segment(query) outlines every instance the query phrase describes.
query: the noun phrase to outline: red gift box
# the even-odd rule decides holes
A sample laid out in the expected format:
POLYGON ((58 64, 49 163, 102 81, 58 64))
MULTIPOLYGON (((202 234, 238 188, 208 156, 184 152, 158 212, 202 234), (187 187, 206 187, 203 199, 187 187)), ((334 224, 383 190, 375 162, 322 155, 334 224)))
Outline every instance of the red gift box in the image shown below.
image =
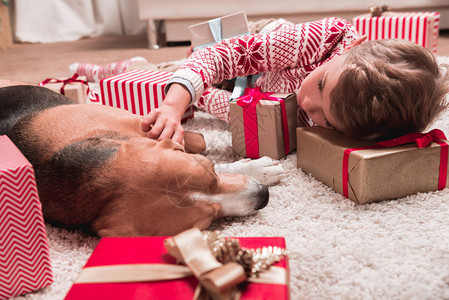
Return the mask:
POLYGON ((370 13, 358 16, 353 19, 353 24, 360 35, 367 35, 368 40, 389 39, 401 39, 410 41, 427 48, 435 53, 437 52, 437 43, 438 39, 440 14, 437 12, 384 12, 380 17, 372 17, 370 13))
MULTIPOLYGON (((193 299, 194 292, 198 285, 198 280, 193 276, 189 276, 182 279, 177 279, 148 282, 104 283, 75 283, 68 293, 65 299, 182 299, 193 299)), ((175 258, 169 254, 164 246, 164 240, 168 237, 140 237, 136 238, 102 238, 93 253, 87 262, 85 268, 102 266, 150 264, 155 265, 160 264, 176 266, 175 258)), ((241 296, 241 300, 248 299, 289 299, 288 283, 287 274, 286 284, 248 283, 241 296)), ((248 237, 239 239, 241 246, 247 248, 259 248, 265 246, 275 246, 285 249, 285 240, 281 237, 270 237, 258 238, 248 237)), ((288 272, 288 264, 286 259, 282 259, 272 267, 278 267, 288 272)))
MULTIPOLYGON (((100 96, 102 104, 114 107, 122 108, 135 114, 146 115, 152 110, 159 107, 165 97, 164 91, 166 84, 172 75, 172 73, 158 71, 138 70, 134 70, 100 80, 100 96)), ((182 122, 194 117, 193 106, 189 106, 182 117, 182 122)))
POLYGON ((0 299, 5 299, 42 288, 52 283, 52 275, 48 242, 42 212, 41 204, 39 200, 33 168, 29 162, 7 136, 0 136, 0 299))

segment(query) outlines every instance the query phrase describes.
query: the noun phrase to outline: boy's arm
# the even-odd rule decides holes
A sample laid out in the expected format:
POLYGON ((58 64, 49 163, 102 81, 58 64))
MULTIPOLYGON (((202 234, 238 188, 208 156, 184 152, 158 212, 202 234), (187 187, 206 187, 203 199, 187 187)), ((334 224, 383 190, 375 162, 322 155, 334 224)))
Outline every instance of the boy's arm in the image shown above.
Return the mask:
POLYGON ((348 21, 337 18, 328 18, 323 20, 284 27, 283 29, 266 34, 250 35, 227 39, 211 46, 194 52, 179 70, 175 72, 169 83, 176 82, 183 84, 189 90, 193 102, 197 101, 203 93, 210 85, 229 79, 272 71, 282 70, 308 66, 325 59, 336 46, 342 50, 347 43, 342 43, 343 37, 350 35, 349 42, 357 37, 355 30, 348 21))
POLYGON ((330 54, 341 53, 346 46, 358 36, 351 24, 345 20, 337 18, 329 18, 321 20, 297 25, 285 26, 281 29, 267 34, 251 35, 227 39, 211 46, 194 52, 190 56, 180 69, 174 73, 166 87, 167 96, 159 109, 153 111, 143 119, 142 130, 149 131, 148 136, 154 138, 171 138, 179 143, 183 143, 183 131, 180 122, 182 114, 188 105, 196 102, 208 87, 225 79, 229 79, 267 72, 302 67, 306 69, 311 65, 328 58, 330 54), (151 130, 151 124, 155 124, 151 130), (172 91, 174 87, 176 91, 172 91))

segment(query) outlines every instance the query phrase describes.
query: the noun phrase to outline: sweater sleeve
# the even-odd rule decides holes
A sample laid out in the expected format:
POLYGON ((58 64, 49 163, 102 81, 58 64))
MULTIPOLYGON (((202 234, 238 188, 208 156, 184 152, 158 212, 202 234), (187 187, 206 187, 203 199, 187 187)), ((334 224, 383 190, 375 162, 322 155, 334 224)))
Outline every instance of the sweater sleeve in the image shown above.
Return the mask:
POLYGON ((310 65, 326 58, 329 54, 331 49, 336 46, 348 32, 354 33, 354 29, 348 21, 337 18, 328 18, 318 21, 288 26, 276 31, 265 34, 248 35, 227 39, 206 48, 196 51, 190 56, 179 70, 175 72, 169 83, 177 82, 186 86, 191 94, 193 103, 197 101, 206 89, 213 84, 229 79, 267 72, 289 69, 310 65))

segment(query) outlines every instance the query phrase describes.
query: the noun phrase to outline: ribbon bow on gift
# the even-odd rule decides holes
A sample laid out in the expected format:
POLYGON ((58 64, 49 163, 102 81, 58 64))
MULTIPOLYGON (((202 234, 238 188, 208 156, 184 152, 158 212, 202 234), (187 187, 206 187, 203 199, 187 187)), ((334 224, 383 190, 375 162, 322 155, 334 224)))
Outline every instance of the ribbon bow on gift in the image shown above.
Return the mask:
POLYGON ((265 93, 261 91, 260 86, 255 88, 246 88, 243 96, 236 99, 236 104, 243 108, 243 119, 245 127, 245 144, 247 157, 255 158, 259 158, 258 129, 256 104, 261 100, 266 100, 277 101, 280 103, 282 119, 282 123, 284 138, 285 154, 287 155, 290 151, 290 145, 288 123, 286 108, 284 99, 271 96, 274 93, 265 93))
POLYGON ((246 276, 244 268, 235 262, 231 262, 224 264, 218 262, 209 249, 207 243, 203 238, 199 230, 192 229, 165 240, 164 243, 168 252, 177 259, 188 267, 199 281, 201 286, 206 289, 206 293, 197 289, 195 299, 210 298, 206 296, 209 295, 214 299, 233 299, 232 295, 236 293, 235 287, 240 283, 246 281, 246 276))
POLYGON ((426 148, 431 142, 435 142, 441 146, 439 171, 438 188, 440 191, 446 187, 447 173, 447 168, 449 157, 448 144, 442 140, 447 140, 444 132, 438 129, 434 129, 427 133, 412 133, 390 140, 379 142, 373 145, 364 147, 346 149, 344 153, 342 171, 343 195, 348 198, 348 186, 349 176, 348 171, 349 157, 350 153, 354 151, 384 147, 392 147, 412 143, 416 143, 417 148, 426 148))
MULTIPOLYGON (((60 89, 60 93, 65 96, 65 86, 68 84, 78 82, 83 84, 86 85, 86 91, 87 95, 90 95, 90 89, 87 81, 77 78, 80 76, 76 73, 72 75, 72 77, 66 79, 48 78, 39 83, 38 86, 44 86, 49 83, 63 83, 60 89)), ((99 101, 98 97, 99 96, 92 92, 92 97, 88 97, 94 102, 98 102, 99 101)))
POLYGON ((386 5, 379 6, 373 5, 374 6, 370 6, 369 8, 372 17, 378 17, 382 16, 383 13, 390 10, 390 8, 386 5))
POLYGON ((441 139, 446 140, 446 136, 445 136, 444 132, 438 129, 434 129, 427 133, 413 133, 409 134, 393 139, 385 141, 379 142, 376 144, 386 147, 391 147, 411 143, 416 143, 417 148, 424 148, 428 146, 431 142, 440 140, 441 139))
POLYGON ((278 247, 265 247, 256 250, 241 248, 237 239, 227 239, 221 238, 214 232, 208 234, 194 228, 164 240, 164 244, 169 254, 186 265, 165 264, 159 263, 126 264, 85 267, 74 283, 114 283, 156 281, 178 279, 194 275, 200 283, 195 291, 194 300, 201 300, 211 299, 218 300, 239 298, 240 292, 236 285, 245 281, 258 283, 287 285, 287 274, 286 269, 270 265, 280 260, 282 256, 286 255, 286 251, 278 247))

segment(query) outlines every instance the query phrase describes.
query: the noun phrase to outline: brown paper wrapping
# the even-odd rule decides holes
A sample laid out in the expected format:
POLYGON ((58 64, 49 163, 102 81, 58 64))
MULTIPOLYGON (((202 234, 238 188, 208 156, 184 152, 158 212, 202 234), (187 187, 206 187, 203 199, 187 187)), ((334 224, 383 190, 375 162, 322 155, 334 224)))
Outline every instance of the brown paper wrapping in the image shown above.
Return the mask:
MULTIPOLYGON (((80 82, 74 82, 66 84, 64 88, 65 96, 82 104, 87 102, 86 101, 88 96, 87 95, 87 86, 84 84, 80 82)), ((43 86, 50 89, 51 89, 59 93, 60 89, 63 84, 62 82, 57 82, 59 83, 48 83, 43 86)), ((77 80, 82 80, 86 81, 86 77, 84 76, 78 76, 77 80)), ((63 80, 68 78, 57 78, 63 80)))
MULTIPOLYGON (((249 29, 247 19, 245 12, 239 12, 221 17, 220 16, 221 21, 222 31, 222 38, 224 39, 246 34, 249 34, 249 29)), ((191 43, 194 48, 204 45, 211 44, 216 42, 210 30, 208 20, 188 27, 191 37, 191 43)))
MULTIPOLYGON (((348 183, 348 195, 350 199, 358 203, 362 204, 400 198, 420 192, 434 191, 438 189, 439 168, 440 160, 440 146, 432 142, 428 147, 419 149, 413 144, 402 145, 394 147, 354 151, 350 153, 348 169, 349 176, 348 183)), ((342 166, 343 154, 346 149, 368 146, 372 144, 347 137, 332 130, 318 127, 309 127, 305 128, 297 128, 297 167, 342 194, 342 166)))
MULTIPOLYGON (((258 128, 259 156, 267 156, 277 160, 285 155, 284 134, 283 132, 281 109, 279 101, 264 100, 260 100, 256 107, 258 128)), ((236 104, 236 99, 230 102, 230 123, 232 138, 232 149, 239 155, 246 157, 245 138, 243 116, 243 108, 236 104)), ((274 97, 283 98, 286 108, 289 133, 290 148, 290 152, 296 150, 296 134, 295 130, 297 125, 296 117, 297 107, 296 95, 292 93, 287 94, 283 93, 277 93, 270 96, 274 97)))

